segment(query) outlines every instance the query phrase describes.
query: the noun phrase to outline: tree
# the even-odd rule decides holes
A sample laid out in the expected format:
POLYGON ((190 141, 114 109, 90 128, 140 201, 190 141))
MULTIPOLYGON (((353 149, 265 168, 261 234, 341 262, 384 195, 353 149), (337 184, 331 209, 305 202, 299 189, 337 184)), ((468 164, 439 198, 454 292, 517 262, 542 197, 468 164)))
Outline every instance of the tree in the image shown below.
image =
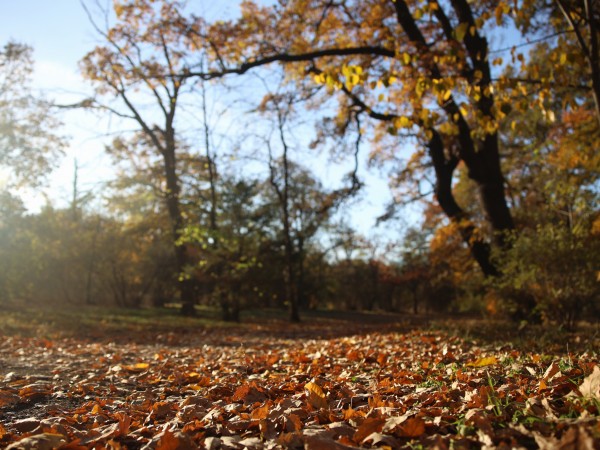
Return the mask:
POLYGON ((45 175, 51 170, 57 159, 62 153, 64 142, 55 131, 60 124, 51 111, 51 104, 43 99, 34 95, 31 86, 31 74, 33 70, 32 48, 26 45, 10 41, 0 49, 0 167, 9 169, 11 184, 37 186, 43 181, 45 175))
MULTIPOLYGON (((85 76, 93 82, 99 95, 112 95, 120 101, 120 109, 94 103, 95 107, 104 107, 124 119, 131 120, 139 126, 145 149, 149 149, 162 159, 162 177, 165 183, 162 190, 170 221, 173 249, 175 256, 177 273, 183 274, 191 262, 187 247, 178 243, 183 229, 186 224, 181 202, 182 182, 181 154, 184 150, 183 139, 176 131, 176 115, 185 86, 186 77, 182 75, 186 66, 185 59, 188 45, 185 36, 180 33, 182 3, 177 1, 143 2, 117 1, 113 5, 118 22, 106 31, 96 28, 106 41, 105 45, 97 47, 83 58, 81 65, 85 76), (155 108, 151 111, 145 110, 144 103, 149 99, 154 102, 155 108)), ((192 280, 182 276, 178 286, 183 314, 194 315, 194 292, 192 280)))
POLYGON ((591 81, 591 89, 594 100, 597 119, 600 126, 600 2, 596 0, 555 0, 566 21, 572 29, 581 53, 589 68, 589 77, 591 81))
POLYGON ((257 280, 253 279, 253 270, 263 268, 259 253, 260 246, 268 228, 265 223, 270 218, 263 213, 263 205, 257 201, 259 186, 258 181, 222 177, 215 186, 215 196, 220 199, 214 212, 214 222, 211 214, 208 221, 187 225, 181 239, 182 243, 189 245, 196 254, 195 264, 187 274, 196 280, 220 307, 223 321, 239 321, 241 309, 248 304, 253 291, 256 291, 257 280))
POLYGON ((511 9, 506 5, 486 2, 476 5, 465 0, 419 2, 400 0, 357 2, 304 1, 288 0, 271 7, 261 7, 252 2, 243 2, 240 20, 208 25, 199 20, 185 29, 188 34, 202 36, 196 43, 213 57, 212 70, 191 71, 185 75, 208 79, 232 73, 242 74, 254 68, 275 62, 281 62, 298 89, 315 89, 316 82, 325 99, 338 92, 339 109, 330 131, 345 132, 356 117, 367 115, 384 125, 373 130, 373 137, 383 139, 416 136, 416 143, 426 149, 436 176, 435 193, 442 210, 453 221, 485 274, 493 275, 498 272, 490 260, 489 244, 453 196, 452 187, 455 170, 461 162, 467 167, 469 177, 474 180, 488 224, 496 244, 504 245, 504 234, 515 227, 505 197, 498 142, 498 121, 505 115, 495 100, 490 57, 485 32, 511 9))
POLYGON ((260 112, 273 120, 273 129, 278 145, 271 141, 272 135, 266 138, 265 143, 269 153, 269 185, 272 190, 279 213, 280 234, 284 251, 284 281, 286 301, 289 305, 291 322, 300 322, 299 307, 307 304, 304 287, 304 269, 307 246, 319 229, 326 223, 330 216, 343 201, 356 193, 360 187, 356 174, 356 166, 349 176, 351 182, 350 186, 329 192, 326 192, 310 171, 293 161, 290 155, 293 149, 286 135, 294 123, 295 106, 298 102, 297 96, 292 92, 283 91, 266 95, 259 108, 260 112), (276 156, 276 147, 280 148, 279 157, 276 156))

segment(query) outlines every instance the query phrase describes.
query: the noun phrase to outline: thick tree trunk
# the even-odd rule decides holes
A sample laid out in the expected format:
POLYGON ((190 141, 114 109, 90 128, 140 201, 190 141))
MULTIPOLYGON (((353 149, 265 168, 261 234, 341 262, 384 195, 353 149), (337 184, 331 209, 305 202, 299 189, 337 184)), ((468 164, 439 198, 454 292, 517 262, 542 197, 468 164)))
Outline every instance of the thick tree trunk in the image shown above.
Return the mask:
MULTIPOLYGON (((472 135, 473 130, 453 97, 453 95, 441 105, 450 120, 454 122, 458 130, 456 154, 445 156, 443 140, 437 131, 431 130, 433 135, 429 143, 429 151, 433 161, 437 179, 436 188, 436 196, 443 211, 458 227, 463 239, 486 276, 498 275, 498 271, 490 261, 490 247, 476 231, 476 227, 456 202, 452 193, 452 175, 459 161, 463 161, 467 168, 469 177, 477 183, 482 205, 496 242, 503 245, 505 232, 514 228, 512 218, 506 202, 504 191, 504 181, 500 166, 497 132, 489 134, 479 141, 472 135)), ((476 32, 464 35, 464 47, 472 65, 465 74, 475 86, 479 88, 482 95, 474 106, 481 116, 491 121, 494 121, 493 108, 494 102, 491 88, 491 76, 487 40, 478 33, 474 18, 471 3, 466 0, 451 0, 451 4, 460 22, 466 24, 476 32)), ((393 0, 397 19, 409 39, 424 52, 428 51, 429 45, 413 17, 406 2, 402 0, 393 0)), ((440 6, 435 13, 448 40, 455 40, 452 24, 440 6)), ((434 63, 428 67, 432 79, 443 79, 441 69, 434 63)))
MULTIPOLYGON (((459 160, 455 157, 446 158, 443 140, 437 131, 432 130, 432 137, 428 143, 429 153, 432 159, 436 176, 436 184, 435 191, 438 202, 440 206, 449 219, 457 226, 463 240, 468 246, 471 253, 483 272, 487 276, 496 276, 499 272, 490 260, 490 247, 488 243, 483 240, 480 233, 478 233, 475 226, 468 216, 457 203, 452 192, 452 177, 459 160)), ((490 201, 491 197, 486 199, 490 201)))
POLYGON ((514 223, 506 199, 504 178, 501 171, 497 135, 492 135, 488 135, 477 153, 479 157, 482 168, 481 173, 477 178, 473 178, 478 185, 479 193, 485 214, 494 234, 494 241, 503 248, 506 243, 506 232, 514 229, 514 223))

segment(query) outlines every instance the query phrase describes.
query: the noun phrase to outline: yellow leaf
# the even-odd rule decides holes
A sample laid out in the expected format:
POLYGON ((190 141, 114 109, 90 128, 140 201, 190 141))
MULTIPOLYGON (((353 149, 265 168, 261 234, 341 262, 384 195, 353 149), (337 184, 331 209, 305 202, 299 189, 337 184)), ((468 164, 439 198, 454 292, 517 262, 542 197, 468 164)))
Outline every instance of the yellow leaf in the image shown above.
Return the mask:
POLYGON ((347 81, 348 86, 351 87, 358 84, 360 80, 360 78, 359 76, 355 74, 352 74, 348 76, 347 81))
POLYGON ((483 367, 496 364, 499 362, 495 356, 490 356, 492 357, 488 357, 480 358, 474 361, 467 363, 466 366, 471 367, 483 367))
POLYGON ((567 54, 565 53, 561 53, 560 58, 560 64, 563 65, 567 62, 567 54))
POLYGON ((124 365, 121 367, 125 370, 132 372, 140 372, 145 370, 149 368, 149 364, 147 363, 136 363, 138 364, 130 365, 124 365))
POLYGON ((402 57, 404 64, 408 65, 411 61, 411 58, 410 54, 406 53, 403 53, 402 57))
POLYGON ((308 402, 313 408, 318 409, 327 408, 328 404, 326 396, 321 387, 317 384, 311 381, 304 386, 305 389, 308 393, 308 402))
POLYGON ((404 116, 401 116, 394 121, 394 125, 398 128, 407 128, 412 126, 413 124, 412 120, 408 117, 404 116))

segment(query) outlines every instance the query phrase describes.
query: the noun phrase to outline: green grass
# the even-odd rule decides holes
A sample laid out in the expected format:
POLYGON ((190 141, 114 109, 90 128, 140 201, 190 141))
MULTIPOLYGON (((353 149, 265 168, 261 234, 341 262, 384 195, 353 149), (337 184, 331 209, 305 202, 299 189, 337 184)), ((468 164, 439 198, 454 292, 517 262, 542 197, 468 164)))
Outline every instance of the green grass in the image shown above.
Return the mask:
POLYGON ((216 311, 206 310, 201 310, 197 317, 184 317, 174 308, 131 309, 90 306, 64 307, 56 308, 42 307, 4 308, 0 310, 0 333, 6 335, 46 338, 63 337, 88 337, 92 338, 109 335, 122 335, 130 333, 171 331, 188 329, 194 329, 227 325, 217 320, 216 311))

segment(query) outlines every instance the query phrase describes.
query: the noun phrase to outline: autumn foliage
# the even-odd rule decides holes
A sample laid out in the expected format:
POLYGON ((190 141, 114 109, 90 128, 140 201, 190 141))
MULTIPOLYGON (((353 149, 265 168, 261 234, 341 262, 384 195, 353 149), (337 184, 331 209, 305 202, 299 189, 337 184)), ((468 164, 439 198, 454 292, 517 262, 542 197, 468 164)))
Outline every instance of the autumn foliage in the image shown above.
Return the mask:
POLYGON ((583 449, 598 446, 597 429, 600 370, 597 359, 588 354, 564 353, 549 340, 545 351, 523 334, 528 351, 508 345, 497 347, 455 337, 441 331, 400 330, 397 324, 362 325, 360 334, 347 333, 347 323, 331 321, 299 326, 277 324, 189 331, 137 332, 130 330, 127 336, 96 334, 96 342, 73 336, 48 339, 4 336, 0 348, 5 372, 0 383, 0 443, 8 448, 93 449, 293 448, 322 449, 439 447, 443 448, 516 447, 569 448, 576 441, 583 449), (35 372, 22 366, 36 360, 35 372))

